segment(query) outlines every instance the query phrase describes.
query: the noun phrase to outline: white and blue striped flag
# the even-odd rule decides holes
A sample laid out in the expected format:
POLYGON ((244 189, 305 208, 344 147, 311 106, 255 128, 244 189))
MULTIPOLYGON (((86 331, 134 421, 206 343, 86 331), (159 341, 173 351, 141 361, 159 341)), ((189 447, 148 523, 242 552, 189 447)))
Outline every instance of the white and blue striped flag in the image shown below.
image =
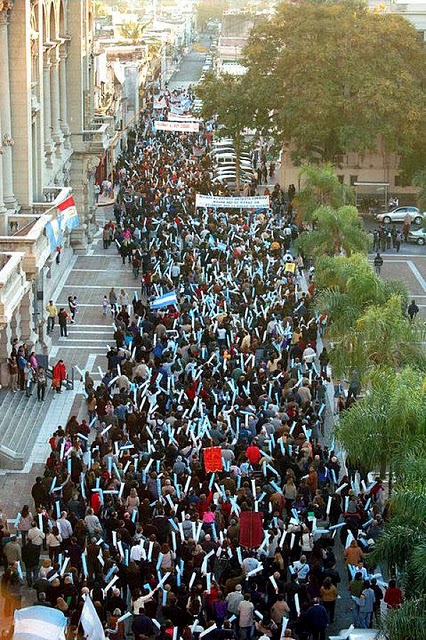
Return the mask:
POLYGON ((81 615, 80 621, 85 633, 86 640, 105 640, 105 635, 103 627, 95 607, 89 595, 86 595, 81 615))
POLYGON ((155 298, 151 304, 151 309, 157 309, 171 305, 177 305, 178 303, 176 293, 175 291, 170 291, 155 298))
POLYGON ((64 631, 67 623, 67 619, 62 612, 56 609, 37 605, 14 611, 14 631, 13 640, 65 640, 65 636, 64 631))

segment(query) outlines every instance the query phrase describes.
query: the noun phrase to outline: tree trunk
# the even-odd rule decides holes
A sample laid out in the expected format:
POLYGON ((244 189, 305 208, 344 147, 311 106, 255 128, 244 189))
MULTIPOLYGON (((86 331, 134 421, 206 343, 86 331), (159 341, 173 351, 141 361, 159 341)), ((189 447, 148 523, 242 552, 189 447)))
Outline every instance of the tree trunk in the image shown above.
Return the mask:
POLYGON ((241 144, 240 133, 238 130, 235 135, 234 142, 235 149, 236 155, 236 189, 239 196, 240 193, 240 162, 241 144))
POLYGON ((380 462, 380 477, 383 481, 385 479, 386 473, 386 459, 384 458, 382 458, 380 462))

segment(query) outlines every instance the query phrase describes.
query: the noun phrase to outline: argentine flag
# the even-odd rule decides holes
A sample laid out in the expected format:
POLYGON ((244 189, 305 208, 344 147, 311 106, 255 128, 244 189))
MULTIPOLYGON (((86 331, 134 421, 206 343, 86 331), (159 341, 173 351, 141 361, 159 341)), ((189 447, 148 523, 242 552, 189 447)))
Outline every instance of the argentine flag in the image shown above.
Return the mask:
POLYGON ((86 640, 105 640, 104 630, 95 607, 89 595, 86 595, 81 616, 80 621, 85 633, 86 640))
POLYGON ((178 305, 177 297, 175 291, 171 291, 155 298, 151 304, 151 309, 159 309, 171 305, 178 305))
POLYGON ((14 631, 13 640, 65 640, 65 636, 64 631, 67 623, 67 619, 62 612, 56 609, 38 605, 14 611, 14 631))

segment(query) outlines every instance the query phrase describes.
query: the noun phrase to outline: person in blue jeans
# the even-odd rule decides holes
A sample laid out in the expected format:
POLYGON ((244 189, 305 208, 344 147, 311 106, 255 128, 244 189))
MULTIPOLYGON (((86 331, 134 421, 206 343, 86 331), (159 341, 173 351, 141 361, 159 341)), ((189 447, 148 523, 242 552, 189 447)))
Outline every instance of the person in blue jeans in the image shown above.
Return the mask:
POLYGON ((369 580, 364 580, 364 588, 361 594, 357 627, 366 629, 370 628, 372 615, 374 608, 375 598, 375 594, 372 588, 369 580))

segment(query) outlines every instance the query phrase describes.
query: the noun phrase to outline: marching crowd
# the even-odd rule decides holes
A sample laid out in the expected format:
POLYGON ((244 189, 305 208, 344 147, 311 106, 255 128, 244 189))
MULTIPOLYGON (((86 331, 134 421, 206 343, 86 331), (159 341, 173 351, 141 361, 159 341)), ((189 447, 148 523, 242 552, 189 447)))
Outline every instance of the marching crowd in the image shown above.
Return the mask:
MULTIPOLYGON (((329 371, 321 340, 325 320, 316 317, 313 270, 305 281, 303 260, 290 252, 298 230, 293 221, 291 203, 278 184, 270 193, 271 208, 245 212, 238 209, 194 209, 195 193, 227 195, 226 187, 214 182, 208 152, 213 133, 206 127, 198 134, 155 132, 153 112, 147 109, 123 159, 118 176, 119 191, 113 219, 105 227, 102 240, 105 251, 117 250, 142 285, 131 301, 125 292, 112 289, 102 303, 103 314, 111 313, 116 345, 107 352, 108 367, 100 385, 85 374, 87 419, 80 422, 74 415, 53 433, 44 475, 37 478, 32 490, 34 507, 25 504, 15 522, 19 540, 0 523, 5 569, 2 584, 7 616, 19 607, 23 580, 34 589, 34 603, 60 609, 69 619, 69 637, 80 637, 84 596, 90 596, 107 637, 163 640, 281 638, 304 640, 326 639, 327 627, 333 623, 344 578, 336 568, 337 554, 343 554, 348 573, 354 625, 367 629, 379 616, 382 597, 389 607, 400 606, 402 595, 394 583, 382 592, 379 576, 370 576, 362 559, 381 534, 385 504, 380 478, 371 485, 353 469, 346 469, 329 440, 329 371)), ((174 92, 155 118, 167 118, 188 96, 174 92)))

